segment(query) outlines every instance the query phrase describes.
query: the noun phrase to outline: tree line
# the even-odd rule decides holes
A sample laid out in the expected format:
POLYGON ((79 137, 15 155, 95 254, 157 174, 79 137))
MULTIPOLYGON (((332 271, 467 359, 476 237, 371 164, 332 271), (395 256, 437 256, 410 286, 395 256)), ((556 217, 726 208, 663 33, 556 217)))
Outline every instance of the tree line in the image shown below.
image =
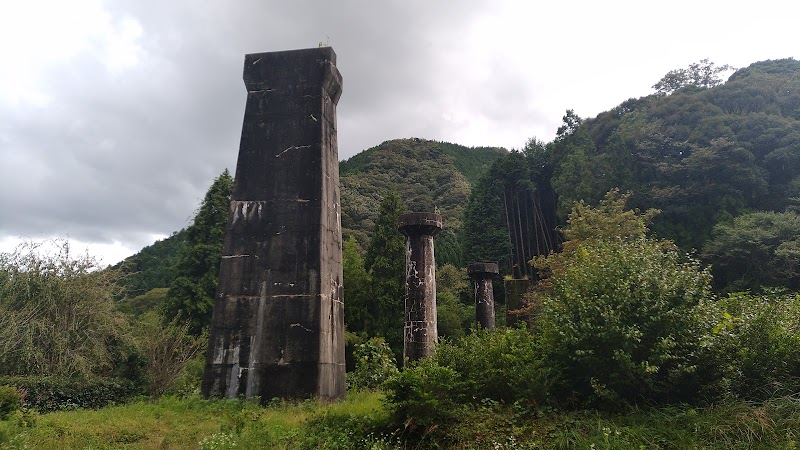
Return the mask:
POLYGON ((759 62, 733 73, 725 84, 716 77, 732 68, 704 60, 668 74, 655 86, 655 95, 628 100, 594 118, 584 119, 567 110, 555 139, 547 145, 533 138, 522 148, 497 159, 472 191, 465 213, 462 240, 466 260, 500 260, 504 273, 517 277, 533 276, 524 261, 559 249, 561 237, 556 230, 564 227, 571 207, 579 200, 595 206, 612 188, 631 193, 630 204, 633 208, 660 210, 650 226, 655 236, 673 241, 683 250, 697 252, 713 269, 716 290, 759 289, 763 287, 796 287, 798 283, 797 205, 800 187, 800 63, 792 59, 759 62))

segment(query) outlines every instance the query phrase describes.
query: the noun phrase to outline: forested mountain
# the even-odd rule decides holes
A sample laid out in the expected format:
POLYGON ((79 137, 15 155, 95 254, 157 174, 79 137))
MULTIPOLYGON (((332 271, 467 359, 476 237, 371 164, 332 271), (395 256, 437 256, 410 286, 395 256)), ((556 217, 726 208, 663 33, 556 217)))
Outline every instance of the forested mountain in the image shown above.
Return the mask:
POLYGON ((176 269, 182 249, 186 247, 186 229, 183 229, 162 240, 158 240, 150 246, 145 247, 137 253, 112 267, 122 269, 124 275, 120 282, 125 288, 125 296, 132 297, 143 294, 152 289, 169 287, 172 282, 177 275, 176 269))
POLYGON ((662 213, 653 224, 657 233, 674 240, 685 248, 700 248, 709 238, 715 224, 753 210, 784 211, 800 193, 800 62, 790 59, 755 63, 734 73, 726 83, 712 88, 704 88, 691 85, 679 89, 670 95, 656 95, 624 102, 614 109, 585 122, 583 129, 591 136, 591 142, 582 148, 586 155, 582 162, 592 169, 592 185, 581 196, 596 199, 610 188, 617 187, 634 192, 633 202, 636 206, 661 209, 662 213))
MULTIPOLYGON (((786 226, 795 222, 793 207, 800 196, 800 61, 786 59, 756 63, 737 71, 724 83, 712 77, 720 71, 706 60, 682 70, 672 71, 655 86, 657 94, 626 101, 594 118, 583 120, 569 110, 555 140, 546 145, 532 139, 522 152, 514 152, 499 160, 480 182, 483 188, 474 192, 464 221, 485 226, 483 237, 466 234, 463 239, 467 259, 498 259, 505 262, 505 272, 528 276, 522 268, 530 257, 549 252, 546 232, 553 223, 563 227, 569 209, 579 200, 595 205, 609 191, 616 188, 633 193, 629 204, 640 209, 656 208, 661 211, 651 226, 657 236, 673 240, 685 250, 702 250, 712 238, 726 242, 703 252, 706 263, 719 263, 721 257, 727 258, 724 267, 746 272, 756 265, 775 264, 796 278, 800 261, 800 241, 778 242, 775 237, 800 233, 800 228, 787 231, 786 226), (752 233, 753 219, 734 222, 734 218, 760 211, 772 211, 791 216, 777 220, 760 220, 763 225, 783 228, 752 233), (730 248, 749 242, 748 250, 730 248), (767 260, 751 260, 757 253, 767 260)), ((758 287, 761 283, 740 273, 726 273, 725 281, 744 280, 739 287, 758 287)), ((724 265, 718 264, 717 276, 724 265)))
MULTIPOLYGON (((668 74, 654 86, 656 94, 626 101, 609 111, 585 120, 568 111, 554 141, 545 143, 532 138, 522 150, 509 152, 499 148, 474 148, 414 138, 387 141, 340 163, 343 238, 355 237, 359 248, 365 249, 376 220, 381 199, 393 190, 411 211, 442 211, 446 230, 437 238, 437 261, 462 266, 466 261, 500 260, 503 273, 531 277, 530 258, 558 250, 561 238, 558 231, 576 200, 596 205, 613 188, 632 193, 629 204, 640 209, 660 209, 651 227, 658 237, 670 239, 686 250, 696 250, 717 267, 719 283, 758 288, 760 281, 742 274, 755 264, 779 266, 786 275, 800 271, 800 241, 775 240, 774 236, 791 236, 795 229, 786 229, 787 224, 799 223, 793 208, 800 195, 800 61, 786 59, 756 63, 734 72, 726 82, 713 78, 722 70, 706 60, 668 74), (739 228, 755 222, 742 216, 762 211, 771 211, 789 216, 765 223, 781 224, 782 228, 760 234, 739 228), (729 250, 749 242, 752 248, 747 252, 729 250), (756 262, 747 260, 751 254, 763 254, 766 259, 756 262), (763 235, 773 236, 764 242, 757 241, 763 235)), ((159 242, 132 257, 145 279, 172 273, 160 268, 170 257, 153 262, 159 269, 149 272, 148 254, 173 254, 181 245, 179 235, 159 242)), ((136 289, 164 286, 140 282, 133 275, 130 285, 136 289)))
POLYGON ((454 144, 413 138, 409 139, 390 140, 356 155, 340 164, 340 176, 343 237, 354 236, 361 247, 366 246, 375 224, 381 199, 389 192, 397 192, 409 211, 432 212, 438 207, 443 217, 444 229, 437 239, 437 258, 441 263, 448 262, 462 265, 461 246, 458 240, 462 224, 463 213, 472 187, 480 177, 497 158, 507 153, 506 149, 489 147, 476 147, 470 148, 454 144))
MULTIPOLYGON (((444 218, 445 230, 437 239, 437 257, 442 262, 461 262, 461 247, 457 241, 464 210, 471 187, 497 158, 507 153, 505 149, 493 147, 467 147, 455 144, 413 138, 387 141, 360 153, 340 163, 340 179, 342 210, 342 223, 344 240, 353 235, 362 249, 366 248, 377 218, 381 200, 390 192, 395 192, 410 211, 433 211, 438 207, 444 218)), ((151 289, 169 287, 177 275, 176 266, 186 246, 187 235, 184 229, 163 240, 158 241, 125 260, 127 275, 123 282, 127 288, 129 297, 143 294, 151 289)))

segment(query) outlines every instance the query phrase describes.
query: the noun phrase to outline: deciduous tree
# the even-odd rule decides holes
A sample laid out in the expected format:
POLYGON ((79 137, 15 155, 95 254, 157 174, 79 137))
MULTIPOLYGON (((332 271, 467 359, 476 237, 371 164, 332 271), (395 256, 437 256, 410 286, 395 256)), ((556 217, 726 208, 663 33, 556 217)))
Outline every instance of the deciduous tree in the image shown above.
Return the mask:
POLYGON ((563 252, 536 259, 535 265, 548 275, 546 282, 541 282, 536 295, 542 300, 542 311, 537 324, 548 360, 559 377, 557 392, 565 398, 608 404, 644 400, 673 401, 690 398, 698 387, 692 377, 697 362, 695 358, 704 329, 697 312, 698 305, 710 297, 710 274, 669 242, 646 238, 648 216, 622 210, 626 199, 611 192, 598 210, 579 204, 570 215, 563 252))
POLYGON ((670 71, 652 87, 656 90, 658 95, 668 95, 685 86, 713 87, 722 83, 721 74, 735 69, 727 64, 718 66, 707 58, 691 64, 686 69, 679 69, 670 71))
POLYGON ((757 290, 766 287, 788 287, 796 290, 800 285, 800 215, 794 212, 755 212, 736 217, 733 221, 721 223, 715 226, 712 232, 712 238, 704 245, 702 255, 705 260, 711 263, 716 288, 731 291, 749 289, 757 290))

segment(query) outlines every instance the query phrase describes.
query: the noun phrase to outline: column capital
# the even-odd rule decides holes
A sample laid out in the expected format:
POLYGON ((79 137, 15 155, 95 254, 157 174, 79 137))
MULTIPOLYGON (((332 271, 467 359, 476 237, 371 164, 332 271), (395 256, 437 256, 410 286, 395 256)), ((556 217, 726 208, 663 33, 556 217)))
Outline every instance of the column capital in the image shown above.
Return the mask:
POLYGON ((440 214, 419 212, 405 213, 399 217, 399 225, 398 229, 406 236, 424 236, 426 235, 435 236, 442 230, 443 226, 442 218, 440 214))
POLYGON ((468 275, 472 278, 490 278, 499 273, 498 263, 493 262, 476 262, 468 265, 467 268, 468 275))

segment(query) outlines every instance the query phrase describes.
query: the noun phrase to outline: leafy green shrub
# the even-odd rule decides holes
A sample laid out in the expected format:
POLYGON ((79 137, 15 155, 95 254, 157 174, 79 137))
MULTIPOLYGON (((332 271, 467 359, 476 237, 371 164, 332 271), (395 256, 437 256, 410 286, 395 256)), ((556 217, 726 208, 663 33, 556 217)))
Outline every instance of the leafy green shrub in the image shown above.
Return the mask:
POLYGON ((549 371, 543 364, 541 353, 536 337, 523 328, 514 328, 490 332, 486 330, 478 330, 453 344, 444 343, 437 348, 435 359, 438 364, 454 370, 466 385, 471 399, 485 399, 512 404, 517 401, 532 403, 539 403, 546 398, 550 383, 549 371))
POLYGON ((5 385, 0 385, 0 420, 5 420, 20 407, 21 397, 17 387, 5 385))
POLYGON ((365 332, 355 333, 345 329, 345 363, 346 371, 351 373, 355 368, 356 360, 355 353, 359 345, 365 343, 369 338, 365 332))
POLYGON ((452 340, 464 337, 475 323, 475 311, 473 289, 466 272, 466 267, 458 268, 451 264, 445 264, 436 268, 437 316, 438 334, 440 338, 446 338, 452 340))
POLYGON ((439 365, 435 358, 427 358, 401 371, 386 382, 386 402, 390 411, 390 423, 395 426, 418 432, 425 432, 458 419, 458 412, 469 393, 467 385, 455 370, 439 365))
POLYGON ((707 366, 708 378, 715 382, 707 388, 715 395, 729 395, 741 399, 758 401, 778 396, 796 394, 800 388, 800 296, 793 294, 779 294, 753 295, 745 293, 733 293, 713 305, 718 321, 706 340, 704 351, 704 360, 707 366))
POLYGON ((695 374, 699 347, 704 331, 699 306, 711 297, 709 273, 670 242, 645 238, 647 216, 624 210, 626 196, 620 197, 612 191, 597 209, 579 203, 570 215, 563 252, 535 260, 534 265, 549 277, 540 284, 536 295, 542 302, 539 327, 547 361, 559 379, 554 393, 563 400, 612 405, 627 402, 654 401, 669 402, 690 400, 699 387, 695 374))
POLYGON ((463 338, 475 320, 475 307, 472 305, 464 305, 456 296, 449 292, 445 292, 439 293, 437 290, 437 324, 439 336, 444 338, 453 339, 463 338))
POLYGON ((395 427, 405 428, 412 436, 419 436, 457 421, 471 408, 481 407, 486 404, 515 404, 526 409, 545 400, 549 386, 549 372, 543 365, 536 337, 524 329, 505 329, 491 333, 485 330, 478 331, 453 343, 441 342, 434 356, 420 361, 391 378, 386 384, 386 402, 390 412, 391 422, 395 427))
POLYGON ((354 353, 355 365, 355 369, 347 374, 347 384, 349 389, 374 389, 378 387, 398 371, 392 350, 382 338, 373 338, 365 342, 357 345, 354 353))
POLYGON ((97 409, 112 404, 123 403, 139 393, 133 383, 127 379, 111 378, 75 379, 55 377, 0 376, 0 385, 8 385, 26 393, 20 402, 21 407, 34 409, 42 413, 60 410, 66 410, 80 408, 97 409))
POLYGON ((187 361, 183 371, 167 392, 168 395, 184 396, 193 395, 199 395, 206 362, 206 358, 204 352, 198 352, 192 359, 187 361))

